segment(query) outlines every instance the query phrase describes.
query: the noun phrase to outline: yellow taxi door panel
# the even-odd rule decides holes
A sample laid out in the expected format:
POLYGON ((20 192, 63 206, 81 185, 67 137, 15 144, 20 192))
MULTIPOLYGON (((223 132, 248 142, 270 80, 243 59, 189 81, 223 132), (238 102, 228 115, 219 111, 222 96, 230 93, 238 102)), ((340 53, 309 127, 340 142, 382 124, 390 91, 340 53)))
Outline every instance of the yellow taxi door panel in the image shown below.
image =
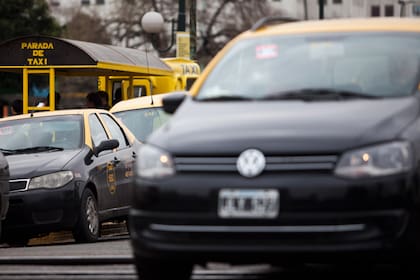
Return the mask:
POLYGON ((133 174, 134 154, 130 148, 128 140, 123 130, 114 119, 107 114, 104 113, 100 115, 102 119, 107 126, 111 135, 111 139, 117 139, 119 142, 119 146, 114 154, 113 161, 114 172, 116 183, 116 188, 115 192, 118 199, 118 204, 121 206, 130 205, 131 183, 133 174))
MULTIPOLYGON (((112 209, 118 207, 118 199, 116 193, 117 184, 116 179, 116 171, 114 165, 114 155, 112 151, 103 151, 96 156, 92 156, 93 164, 96 165, 96 170, 91 171, 90 180, 94 183, 98 193, 98 207, 101 215, 106 215, 103 209, 112 209)), ((93 146, 97 146, 104 140, 108 140, 108 136, 96 114, 91 114, 89 117, 89 124, 92 138, 93 146)))

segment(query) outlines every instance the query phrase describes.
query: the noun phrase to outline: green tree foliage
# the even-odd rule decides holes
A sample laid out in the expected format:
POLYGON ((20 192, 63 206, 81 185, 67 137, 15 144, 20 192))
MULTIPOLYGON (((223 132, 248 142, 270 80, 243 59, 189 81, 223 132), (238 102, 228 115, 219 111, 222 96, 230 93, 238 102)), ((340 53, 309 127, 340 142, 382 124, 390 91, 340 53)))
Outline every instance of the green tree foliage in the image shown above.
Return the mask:
POLYGON ((20 36, 29 35, 44 35, 59 36, 61 33, 61 28, 57 21, 50 15, 49 7, 45 0, 0 0, 0 41, 2 41, 20 36))
MULTIPOLYGON (((49 6, 45 0, 0 0, 0 42, 11 39, 15 37, 29 35, 42 35, 59 36, 61 35, 62 29, 58 23, 50 14, 49 6)), ((0 93, 12 93, 21 91, 21 77, 15 74, 0 72, 0 93)))

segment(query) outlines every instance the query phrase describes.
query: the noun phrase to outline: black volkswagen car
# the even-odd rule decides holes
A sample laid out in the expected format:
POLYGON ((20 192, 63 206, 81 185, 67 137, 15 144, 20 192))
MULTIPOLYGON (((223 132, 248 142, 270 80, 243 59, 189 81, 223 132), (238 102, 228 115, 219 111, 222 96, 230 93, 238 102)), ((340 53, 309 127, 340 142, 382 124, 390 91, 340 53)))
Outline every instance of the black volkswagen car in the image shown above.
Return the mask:
POLYGON ((163 99, 165 111, 174 113, 167 123, 151 135, 140 149, 136 167, 133 207, 130 213, 132 243, 140 279, 190 278, 192 264, 218 261, 233 262, 267 262, 277 264, 292 262, 324 262, 339 261, 382 262, 395 261, 417 269, 420 256, 420 101, 419 85, 420 19, 353 19, 271 24, 279 19, 268 18, 260 22, 227 45, 211 62, 191 89, 192 97, 181 95, 163 99))
POLYGON ((4 224, 3 241, 15 245, 25 245, 30 238, 56 231, 68 230, 73 232, 76 242, 89 242, 96 241, 100 234, 101 222, 109 220, 123 220, 127 218, 130 204, 132 169, 139 143, 131 132, 111 115, 108 111, 96 109, 83 109, 81 110, 61 110, 53 112, 39 112, 0 119, 0 148, 6 157, 9 165, 10 175, 10 208, 4 224))
POLYGON ((9 204, 9 168, 8 163, 6 159, 2 153, 0 151, 0 236, 1 238, 2 228, 2 223, 6 216, 8 210, 9 204))

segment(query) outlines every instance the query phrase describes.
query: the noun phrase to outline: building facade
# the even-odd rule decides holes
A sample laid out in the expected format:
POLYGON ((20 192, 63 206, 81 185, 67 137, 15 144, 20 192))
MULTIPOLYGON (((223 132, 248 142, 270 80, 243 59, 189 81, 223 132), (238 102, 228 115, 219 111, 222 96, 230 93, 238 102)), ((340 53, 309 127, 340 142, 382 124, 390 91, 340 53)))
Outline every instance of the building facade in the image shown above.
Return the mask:
MULTIPOLYGON (((362 17, 397 17, 401 16, 416 17, 420 16, 420 1, 404 0, 402 5, 399 0, 323 0, 324 4, 324 11, 323 9, 324 18, 339 18, 362 17)), ((271 5, 276 8, 285 11, 290 16, 302 19, 320 19, 320 0, 271 0, 271 5)))
POLYGON ((113 11, 116 0, 47 0, 51 10, 53 16, 58 20, 60 24, 64 24, 69 21, 76 12, 80 10, 89 14, 93 14, 98 15, 105 18, 113 11))

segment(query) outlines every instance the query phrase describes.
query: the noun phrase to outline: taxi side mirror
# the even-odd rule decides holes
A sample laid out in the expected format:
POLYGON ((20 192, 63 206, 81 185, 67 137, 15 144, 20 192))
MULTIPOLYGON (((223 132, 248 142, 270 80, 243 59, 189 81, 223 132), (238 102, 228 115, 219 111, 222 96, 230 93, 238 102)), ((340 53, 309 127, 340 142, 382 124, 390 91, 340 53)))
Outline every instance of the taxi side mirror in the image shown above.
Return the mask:
POLYGON ((85 157, 85 163, 88 164, 92 163, 92 157, 94 154, 97 158, 99 154, 99 153, 106 150, 111 150, 117 148, 119 145, 119 141, 115 139, 110 139, 112 140, 105 140, 101 142, 98 146, 90 150, 89 151, 87 155, 85 157))
POLYGON ((112 140, 105 140, 101 142, 98 146, 93 149, 93 153, 97 158, 99 154, 99 153, 106 150, 111 150, 117 148, 119 145, 119 141, 115 139, 110 139, 112 140))
POLYGON ((173 114, 184 100, 188 93, 186 92, 177 92, 172 95, 164 97, 162 100, 163 109, 166 113, 171 114, 173 114))

